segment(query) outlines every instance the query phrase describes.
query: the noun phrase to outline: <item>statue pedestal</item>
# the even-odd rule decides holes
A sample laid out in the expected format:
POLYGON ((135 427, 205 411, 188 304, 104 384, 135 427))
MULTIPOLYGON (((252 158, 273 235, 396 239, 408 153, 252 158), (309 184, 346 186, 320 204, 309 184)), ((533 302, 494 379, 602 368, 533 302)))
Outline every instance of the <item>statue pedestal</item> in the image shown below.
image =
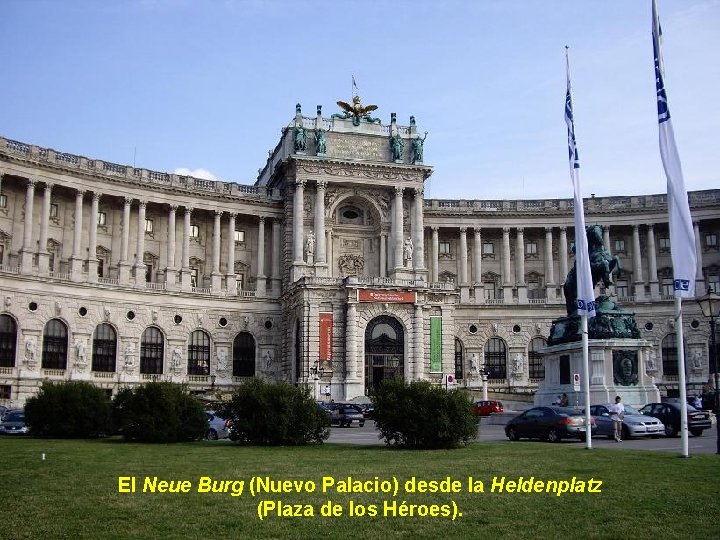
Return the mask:
MULTIPOLYGON (((615 396, 621 396, 625 404, 638 408, 650 402, 660 401, 660 393, 651 376, 647 374, 648 359, 652 350, 651 344, 642 339, 623 338, 589 339, 590 404, 605 404, 614 402, 615 396)), ((583 388, 583 353, 581 340, 546 347, 542 352, 545 369, 545 376, 536 393, 534 405, 551 405, 563 392, 569 396, 570 406, 584 407, 585 399, 583 388), (573 382, 573 374, 580 374, 580 389, 576 392, 573 382)))

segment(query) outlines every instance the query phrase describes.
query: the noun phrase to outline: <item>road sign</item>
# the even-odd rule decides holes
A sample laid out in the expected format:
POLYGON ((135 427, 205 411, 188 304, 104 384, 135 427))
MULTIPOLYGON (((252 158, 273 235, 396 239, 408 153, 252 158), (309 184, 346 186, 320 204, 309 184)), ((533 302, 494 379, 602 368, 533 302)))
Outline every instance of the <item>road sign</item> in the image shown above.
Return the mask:
POLYGON ((578 373, 574 373, 573 375, 573 379, 574 391, 579 392, 580 390, 580 374, 578 373))

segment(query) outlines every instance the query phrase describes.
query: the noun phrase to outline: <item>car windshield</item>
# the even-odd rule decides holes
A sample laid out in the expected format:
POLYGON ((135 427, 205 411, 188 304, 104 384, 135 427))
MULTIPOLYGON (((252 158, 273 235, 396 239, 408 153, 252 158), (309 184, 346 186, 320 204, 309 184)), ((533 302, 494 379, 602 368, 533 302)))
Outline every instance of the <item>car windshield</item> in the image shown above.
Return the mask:
POLYGON ((637 410, 630 406, 626 405, 624 407, 626 416, 627 415, 640 415, 641 413, 637 410))
POLYGON ((571 416, 585 414, 580 410, 568 407, 554 407, 554 409, 557 413, 566 415, 571 416))
POLYGON ((6 414, 3 419, 4 422, 24 422, 25 418, 24 413, 11 412, 6 414))

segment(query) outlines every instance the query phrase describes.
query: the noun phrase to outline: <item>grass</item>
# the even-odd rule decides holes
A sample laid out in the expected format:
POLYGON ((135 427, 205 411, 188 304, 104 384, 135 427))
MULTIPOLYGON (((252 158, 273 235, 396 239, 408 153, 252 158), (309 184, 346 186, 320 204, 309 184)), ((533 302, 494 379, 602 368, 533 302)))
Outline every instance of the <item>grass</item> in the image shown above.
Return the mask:
POLYGON ((410 451, 332 444, 294 448, 241 447, 225 441, 167 445, 129 444, 116 439, 81 441, 0 437, 0 487, 4 515, 0 537, 19 538, 359 538, 579 538, 720 538, 720 456, 708 455, 682 459, 666 453, 595 449, 590 451, 574 446, 539 443, 476 443, 462 449, 446 451, 410 451), (268 494, 256 498, 246 491, 240 498, 220 493, 198 494, 195 486, 202 475, 218 480, 248 480, 254 475, 281 480, 312 480, 318 485, 315 493, 268 494), (534 478, 542 480, 601 479, 601 494, 491 493, 493 476, 534 478), (350 475, 359 480, 398 478, 401 491, 396 498, 381 493, 353 494, 320 491, 323 475, 343 479, 350 475), (454 521, 439 517, 382 517, 383 500, 421 504, 448 504, 454 500, 462 514, 454 521), (402 494, 402 484, 413 476, 423 480, 441 480, 449 476, 462 482, 462 493, 402 494), (262 499, 314 506, 316 517, 257 517, 257 504, 262 499), (191 494, 141 493, 144 476, 193 482, 191 494), (349 503, 378 506, 379 517, 348 517, 349 503), (136 476, 137 493, 118 493, 118 476, 136 476), (342 517, 321 517, 318 509, 327 501, 343 506, 342 517), (485 493, 468 493, 468 476, 484 481, 485 493))

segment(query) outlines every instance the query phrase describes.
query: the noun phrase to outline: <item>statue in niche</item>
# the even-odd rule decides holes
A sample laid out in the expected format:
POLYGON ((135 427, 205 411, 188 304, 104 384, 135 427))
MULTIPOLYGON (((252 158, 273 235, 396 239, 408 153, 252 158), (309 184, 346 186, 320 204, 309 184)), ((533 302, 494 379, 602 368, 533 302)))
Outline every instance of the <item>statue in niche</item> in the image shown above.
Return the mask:
POLYGON ((404 243, 403 249, 405 265, 407 266, 411 266, 413 259, 413 243, 411 238, 407 238, 404 243))
POLYGON ((25 344, 25 357, 27 365, 32 368, 36 366, 36 343, 35 338, 27 338, 25 344))
POLYGON ((478 376, 480 373, 479 357, 477 353, 473 353, 471 357, 471 372, 474 376, 478 376))
POLYGON ((304 152, 306 149, 306 131, 304 127, 300 126, 295 126, 294 130, 293 135, 294 148, 295 152, 304 152))
POLYGON ((83 367, 87 365, 86 348, 86 344, 84 340, 76 340, 76 363, 79 367, 83 367))
POLYGON ((314 232, 310 231, 306 238, 305 251, 306 249, 306 258, 308 262, 312 262, 314 260, 315 242, 315 236, 314 232))
POLYGON ((315 136, 316 154, 326 154, 326 145, 325 132, 322 128, 318 128, 315 132, 315 136))
POLYGON ((656 351, 653 349, 648 352, 646 363, 646 373, 650 374, 655 372, 657 370, 656 363, 656 351))
POLYGON ((694 370, 698 370, 702 368, 702 360, 703 352, 701 348, 694 348, 692 352, 692 367, 694 370))
POLYGON ((172 368, 176 371, 180 371, 182 364, 182 349, 178 344, 173 350, 171 360, 171 364, 172 368))
POLYGON ((217 351, 217 372, 223 372, 227 371, 228 367, 228 352, 226 348, 222 348, 217 351))
POLYGON ((395 135, 390 137, 391 156, 394 161, 402 160, 404 148, 404 142, 398 132, 395 135))
POLYGON ((132 369, 134 365, 135 355, 135 346, 134 342, 130 341, 126 345, 124 353, 125 362, 125 366, 128 370, 132 369))
POLYGON ((412 159, 413 163, 423 163, 423 152, 424 142, 427 137, 428 132, 426 131, 423 138, 417 137, 412 140, 412 147, 413 157, 412 159))
POLYGON ((513 357, 513 372, 517 375, 521 375, 523 372, 523 355, 520 353, 516 353, 513 357))

